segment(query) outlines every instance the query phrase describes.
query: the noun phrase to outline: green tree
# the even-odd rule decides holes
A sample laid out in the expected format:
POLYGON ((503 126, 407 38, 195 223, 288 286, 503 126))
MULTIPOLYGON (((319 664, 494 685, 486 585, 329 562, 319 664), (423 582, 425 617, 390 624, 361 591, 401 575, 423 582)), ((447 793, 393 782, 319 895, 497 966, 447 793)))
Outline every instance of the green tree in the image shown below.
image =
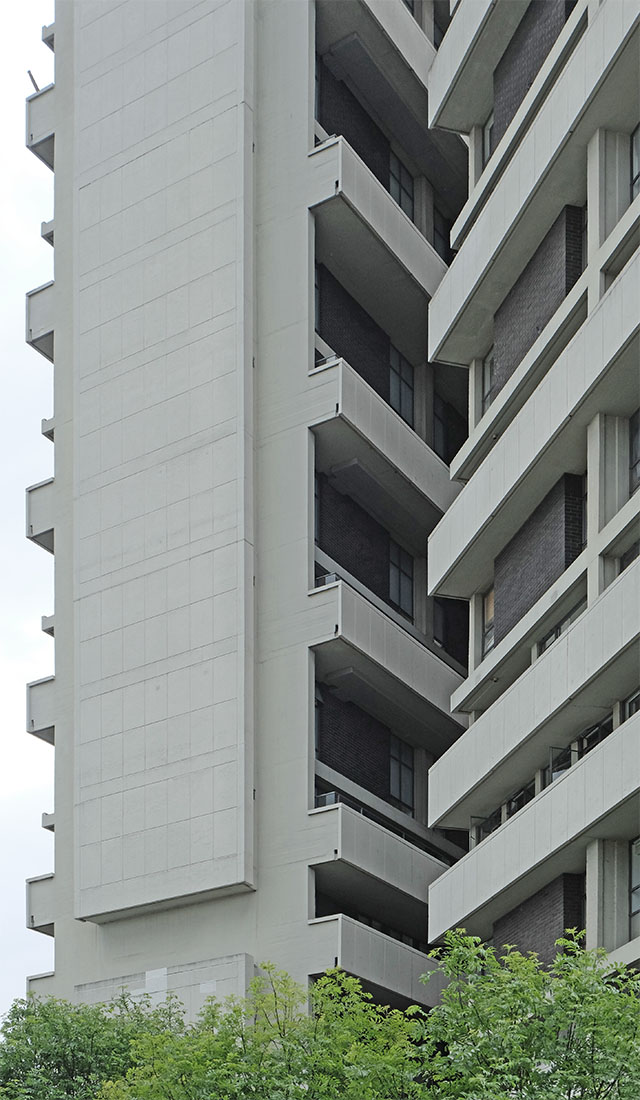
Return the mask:
POLYGON ((15 1001, 3 1022, 0 1032, 0 1096, 9 1100, 94 1100, 102 1081, 123 1076, 132 1064, 131 1049, 133 1040, 152 1034, 171 1034, 183 1030, 182 1014, 174 999, 155 1009, 146 998, 135 1001, 124 993, 109 1005, 73 1005, 63 1000, 31 998, 15 1001))
POLYGON ((181 1033, 145 1036, 133 1043, 134 1064, 124 1079, 106 1084, 100 1094, 101 1100, 409 1100, 422 1094, 416 1081, 416 1048, 413 1038, 415 1025, 410 1015, 376 1005, 357 980, 339 970, 329 971, 308 990, 292 981, 291 977, 267 965, 253 982, 246 1000, 230 1000, 223 1005, 209 1000, 195 1026, 181 1033))
POLYGON ((605 951, 584 951, 579 936, 570 932, 558 942, 559 951, 552 965, 546 970, 534 954, 524 955, 507 945, 502 955, 459 930, 448 934, 438 969, 450 980, 439 1006, 419 1025, 425 1100, 636 1100, 640 1097, 640 976, 634 971, 610 962, 605 951))

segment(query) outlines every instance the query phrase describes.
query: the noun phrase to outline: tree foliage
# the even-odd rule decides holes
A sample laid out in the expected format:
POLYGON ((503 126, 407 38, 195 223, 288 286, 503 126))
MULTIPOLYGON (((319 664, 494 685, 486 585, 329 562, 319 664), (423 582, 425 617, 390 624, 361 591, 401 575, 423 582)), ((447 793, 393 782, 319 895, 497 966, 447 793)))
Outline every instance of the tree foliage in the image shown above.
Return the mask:
POLYGON ((639 1100, 640 1094, 640 977, 635 971, 610 962, 604 950, 586 951, 581 948, 581 937, 571 932, 558 942, 559 951, 551 967, 544 969, 534 954, 524 955, 507 944, 503 955, 460 930, 448 934, 439 969, 450 979, 439 1006, 420 1029, 426 1084, 425 1097, 442 1100, 639 1100))
POLYGON ((428 1014, 416 1007, 403 1012, 377 1006, 356 979, 339 970, 328 971, 308 990, 271 966, 265 966, 244 999, 209 1000, 194 1025, 185 1024, 182 1008, 174 998, 159 1006, 123 995, 109 1005, 87 1006, 34 998, 16 1002, 5 1020, 0 1043, 0 1097, 12 1100, 292 1100, 635 1100, 640 1097, 640 979, 635 972, 611 963, 603 951, 583 951, 578 937, 569 934, 559 942, 560 952, 550 968, 508 946, 502 954, 459 931, 450 933, 438 956, 438 971, 449 979, 440 1005, 428 1014))

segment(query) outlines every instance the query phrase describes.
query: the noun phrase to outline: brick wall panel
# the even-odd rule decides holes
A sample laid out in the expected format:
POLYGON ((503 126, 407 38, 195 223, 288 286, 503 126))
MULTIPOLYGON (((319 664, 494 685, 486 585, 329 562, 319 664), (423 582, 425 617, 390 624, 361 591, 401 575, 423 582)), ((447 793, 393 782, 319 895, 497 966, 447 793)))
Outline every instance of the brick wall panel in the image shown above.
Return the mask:
POLYGON ((322 688, 323 701, 321 705, 318 759, 380 798, 388 802, 390 795, 390 730, 355 704, 341 700, 326 688, 322 688))
POLYGON ((324 475, 319 475, 319 548, 341 565, 358 580, 383 600, 389 600, 389 534, 377 521, 349 497, 338 492, 324 475))
POLYGON ((495 922, 493 930, 493 943, 499 954, 505 944, 513 944, 523 953, 535 951, 545 966, 552 962, 557 952, 555 942, 570 928, 582 929, 584 920, 584 874, 566 874, 558 877, 537 893, 495 922))
POLYGON ((379 181, 388 189, 390 176, 390 143, 363 107, 343 82, 337 79, 323 62, 319 60, 319 116, 318 120, 328 134, 342 135, 370 169, 379 181))
POLYGON ((495 599, 495 639, 498 643, 534 604, 580 553, 582 546, 582 477, 564 474, 496 559, 494 577, 495 599))
POLYGON ((343 357, 372 387, 385 401, 389 402, 390 348, 390 338, 323 265, 319 265, 318 270, 320 304, 319 334, 334 350, 337 355, 343 357))
POLYGON ((494 118, 493 141, 494 146, 500 140, 523 100, 564 25, 577 0, 532 0, 525 14, 494 72, 494 118))
POLYGON ((582 270, 582 235, 583 213, 579 207, 565 207, 548 232, 533 256, 496 312, 494 319, 494 384, 496 393, 504 386, 577 280, 582 270))

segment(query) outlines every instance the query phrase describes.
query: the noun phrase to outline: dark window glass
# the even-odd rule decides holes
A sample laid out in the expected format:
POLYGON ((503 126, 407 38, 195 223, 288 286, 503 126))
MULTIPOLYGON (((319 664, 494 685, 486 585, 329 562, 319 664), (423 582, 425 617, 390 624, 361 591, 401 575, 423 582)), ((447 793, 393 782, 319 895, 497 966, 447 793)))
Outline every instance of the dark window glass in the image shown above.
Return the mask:
POLYGON ((405 812, 412 814, 414 807, 414 749, 394 735, 390 735, 390 795, 393 802, 405 812))
POLYGON ((555 627, 544 636, 538 644, 538 655, 544 653, 560 636, 582 613, 586 608, 586 599, 577 604, 555 627))
POLYGON ((636 560, 640 555, 640 541, 636 541, 632 546, 628 548, 626 552, 621 555, 620 560, 620 572, 622 572, 636 560))
POLYGON ((631 139, 631 202, 635 199, 640 192, 640 124, 632 134, 631 139))
POLYGON ((483 657, 490 652, 494 645, 495 638, 494 633, 494 589, 492 588, 483 595, 483 607, 482 611, 483 617, 482 648, 482 653, 483 657))
POLYGON ((450 263, 450 237, 451 223, 442 213, 437 207, 434 207, 434 248, 446 263, 450 263))
POLYGON ((445 610, 443 602, 440 598, 435 596, 433 606, 433 632, 434 642, 444 648, 446 639, 446 621, 445 610))
POLYGON ((413 426, 414 420, 414 368, 392 344, 390 350, 390 403, 393 409, 398 412, 409 425, 413 426))
POLYGON ((412 14, 414 14, 414 9, 415 11, 414 4, 415 0, 403 0, 403 1, 405 5, 412 14))
POLYGON ((495 383, 494 378, 494 348, 492 347, 483 360, 482 367, 482 413, 485 413, 493 401, 494 396, 494 387, 495 383))
POLYGON ((638 409, 630 419, 629 423, 630 441, 629 449, 630 457, 630 482, 629 487, 630 495, 632 495, 640 485, 640 409, 638 409))
POLYGON ((624 721, 640 711, 640 687, 633 694, 626 699, 623 705, 623 719, 624 721))
POLYGON ((631 842, 630 849, 630 914, 633 916, 640 911, 640 838, 631 842))
POLYGON ((413 557, 393 540, 391 538, 389 546, 389 594, 390 602, 411 619, 413 617, 413 557))
POLYGON ((492 110, 483 128, 483 139, 482 158, 483 168, 487 164, 493 151, 492 144, 494 121, 494 114, 492 110))
POLYGON ((393 151, 390 151, 390 185, 389 190, 391 195, 406 214, 413 220, 414 214, 414 181, 411 174, 393 151))

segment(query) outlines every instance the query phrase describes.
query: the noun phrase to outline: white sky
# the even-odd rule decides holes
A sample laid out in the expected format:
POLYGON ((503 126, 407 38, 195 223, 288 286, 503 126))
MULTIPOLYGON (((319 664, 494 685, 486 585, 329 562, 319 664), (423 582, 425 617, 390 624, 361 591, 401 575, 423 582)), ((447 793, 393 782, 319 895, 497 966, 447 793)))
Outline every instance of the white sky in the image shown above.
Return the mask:
POLYGON ((53 445, 40 434, 40 420, 52 414, 52 365, 24 343, 25 292, 53 277, 53 249, 39 237, 40 223, 53 217, 53 173, 25 149, 25 99, 33 90, 26 71, 30 68, 41 89, 53 80, 53 55, 40 39, 41 26, 54 21, 54 0, 20 0, 4 8, 3 56, 0 65, 0 97, 3 133, 0 179, 0 316, 2 387, 4 418, 0 435, 0 697, 2 705, 0 732, 0 1015, 5 1012, 14 998, 25 994, 25 975, 53 969, 53 939, 25 929, 25 878, 53 870, 52 835, 40 828, 41 811, 53 811, 53 748, 25 732, 25 683, 54 672, 53 641, 40 631, 40 615, 53 612, 53 557, 24 538, 24 488, 53 474, 53 445))

